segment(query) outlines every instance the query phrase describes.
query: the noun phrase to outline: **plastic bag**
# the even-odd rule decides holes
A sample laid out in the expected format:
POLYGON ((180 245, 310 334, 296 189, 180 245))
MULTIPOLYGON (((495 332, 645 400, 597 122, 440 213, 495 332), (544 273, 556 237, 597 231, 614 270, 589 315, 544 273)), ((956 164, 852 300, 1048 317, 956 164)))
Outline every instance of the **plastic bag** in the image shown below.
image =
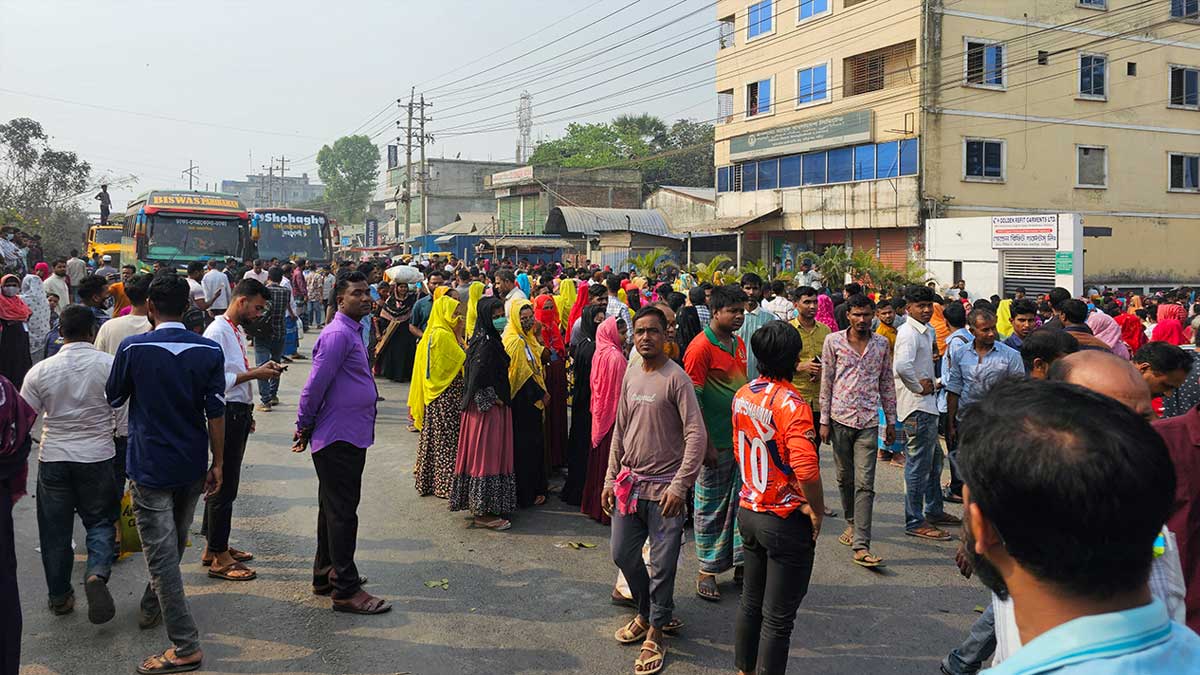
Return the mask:
POLYGON ((140 553, 142 549, 133 508, 131 492, 126 488, 121 500, 120 516, 118 525, 121 537, 120 548, 120 554, 140 553))

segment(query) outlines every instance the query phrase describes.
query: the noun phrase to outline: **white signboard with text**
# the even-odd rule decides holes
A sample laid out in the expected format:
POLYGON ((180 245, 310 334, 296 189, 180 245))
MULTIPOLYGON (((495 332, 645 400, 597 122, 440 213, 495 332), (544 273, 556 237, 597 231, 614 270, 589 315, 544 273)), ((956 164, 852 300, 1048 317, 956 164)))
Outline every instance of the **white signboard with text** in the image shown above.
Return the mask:
POLYGON ((995 216, 991 218, 991 248, 996 249, 1058 249, 1058 214, 1046 214, 1044 215, 1025 215, 995 216))

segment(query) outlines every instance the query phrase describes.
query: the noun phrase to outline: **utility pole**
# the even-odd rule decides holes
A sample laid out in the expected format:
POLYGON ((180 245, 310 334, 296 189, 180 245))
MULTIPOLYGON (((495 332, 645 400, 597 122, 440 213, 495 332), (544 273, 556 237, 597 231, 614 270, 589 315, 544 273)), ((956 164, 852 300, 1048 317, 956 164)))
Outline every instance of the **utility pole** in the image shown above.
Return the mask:
POLYGON ((423 236, 428 234, 430 230, 428 219, 428 184, 429 174, 426 159, 425 147, 427 143, 432 141, 432 137, 427 136, 425 132, 425 123, 432 120, 425 116, 425 107, 432 107, 431 103, 427 104, 422 93, 420 100, 419 134, 420 146, 419 150, 421 195, 421 232, 423 236))
POLYGON ((262 170, 267 170, 267 207, 274 207, 274 159, 272 156, 270 165, 261 167, 262 170))
POLYGON ((189 160, 189 168, 186 170, 181 172, 181 176, 185 175, 188 177, 189 185, 189 191, 193 189, 193 182, 199 169, 192 160, 189 160))
POLYGON ((409 242, 411 223, 411 210, 412 158, 412 132, 413 110, 413 97, 415 93, 415 85, 410 91, 410 96, 407 108, 407 123, 405 143, 406 171, 404 185, 403 203, 405 211, 404 216, 404 253, 411 253, 411 247, 409 242))
POLYGON ((287 207, 286 186, 285 174, 286 172, 286 166, 288 162, 284 156, 281 156, 279 163, 279 173, 280 195, 279 206, 287 207))

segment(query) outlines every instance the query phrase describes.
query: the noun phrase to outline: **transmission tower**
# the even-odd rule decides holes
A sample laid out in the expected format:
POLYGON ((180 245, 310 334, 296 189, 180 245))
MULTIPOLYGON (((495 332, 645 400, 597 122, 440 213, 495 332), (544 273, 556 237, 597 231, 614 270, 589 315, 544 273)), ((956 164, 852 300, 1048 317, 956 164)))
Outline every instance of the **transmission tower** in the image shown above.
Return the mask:
POLYGON ((532 126, 532 95, 527 91, 522 91, 518 111, 518 127, 520 135, 516 151, 516 163, 523 163, 528 160, 531 153, 530 142, 532 126))

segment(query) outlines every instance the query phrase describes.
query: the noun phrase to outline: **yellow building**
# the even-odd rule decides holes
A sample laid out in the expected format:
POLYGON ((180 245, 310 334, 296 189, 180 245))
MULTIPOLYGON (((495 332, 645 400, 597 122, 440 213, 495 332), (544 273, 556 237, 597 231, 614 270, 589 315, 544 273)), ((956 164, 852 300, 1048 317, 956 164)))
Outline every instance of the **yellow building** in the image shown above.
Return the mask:
POLYGON ((1088 281, 1130 287, 1193 283, 1200 279, 1194 253, 1200 245, 1200 31, 1197 0, 842 0, 720 0, 716 12, 722 28, 716 61, 719 120, 716 128, 717 218, 742 225, 745 258, 772 258, 836 243, 867 249, 894 265, 922 257, 926 218, 1069 212, 1083 214, 1086 230, 1084 269, 1088 281))

